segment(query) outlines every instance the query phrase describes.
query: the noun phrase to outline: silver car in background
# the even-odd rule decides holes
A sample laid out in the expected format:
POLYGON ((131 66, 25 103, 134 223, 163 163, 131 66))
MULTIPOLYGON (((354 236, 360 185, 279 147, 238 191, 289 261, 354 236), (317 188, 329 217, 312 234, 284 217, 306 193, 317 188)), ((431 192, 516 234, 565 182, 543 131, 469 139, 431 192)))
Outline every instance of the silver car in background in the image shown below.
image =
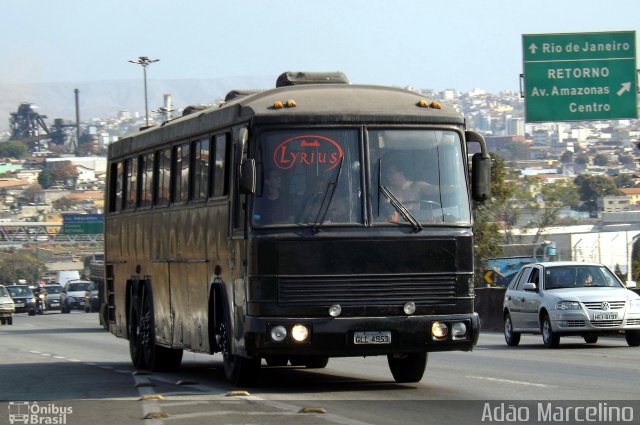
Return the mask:
POLYGON ((543 341, 546 347, 553 348, 558 347, 561 336, 580 335, 588 343, 596 343, 601 335, 624 333, 629 346, 640 346, 640 296, 624 286, 616 276, 604 265, 593 263, 569 262, 540 262, 526 265, 517 273, 506 290, 503 304, 504 332, 506 343, 511 346, 518 346, 522 333, 542 334, 543 341))

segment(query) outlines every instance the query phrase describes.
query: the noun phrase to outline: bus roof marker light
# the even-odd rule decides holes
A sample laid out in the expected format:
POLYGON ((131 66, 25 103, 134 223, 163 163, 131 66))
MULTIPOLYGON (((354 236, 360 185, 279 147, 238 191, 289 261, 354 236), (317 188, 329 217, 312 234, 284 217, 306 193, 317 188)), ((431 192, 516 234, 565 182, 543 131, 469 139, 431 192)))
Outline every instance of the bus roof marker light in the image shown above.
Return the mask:
POLYGON ((432 101, 429 106, 432 108, 437 109, 442 109, 442 107, 441 103, 436 101, 432 101))
POLYGON ((332 317, 339 317, 341 313, 341 306, 338 304, 334 304, 329 307, 329 315, 332 317))
POLYGON ((273 105, 273 108, 276 109, 282 109, 284 106, 282 102, 280 101, 275 101, 273 105))
POLYGON ((425 99, 420 99, 420 100, 417 105, 418 106, 424 108, 429 108, 429 104, 428 101, 424 100, 425 99))
POLYGON ((288 99, 286 102, 286 107, 288 108, 292 108, 297 106, 296 101, 292 99, 288 99))

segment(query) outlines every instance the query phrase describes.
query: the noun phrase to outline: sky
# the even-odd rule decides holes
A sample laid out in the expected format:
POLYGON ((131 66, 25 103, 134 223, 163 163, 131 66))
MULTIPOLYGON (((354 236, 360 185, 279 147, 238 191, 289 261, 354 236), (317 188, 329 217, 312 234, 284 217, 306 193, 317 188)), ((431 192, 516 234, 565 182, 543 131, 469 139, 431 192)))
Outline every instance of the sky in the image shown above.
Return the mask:
POLYGON ((245 76, 274 76, 288 70, 321 71, 344 71, 353 83, 411 86, 419 88, 469 90, 479 88, 490 92, 519 91, 519 75, 522 71, 522 34, 581 32, 635 31, 640 22, 640 1, 636 0, 406 0, 238 0, 89 0, 1 0, 0 5, 0 74, 2 83, 79 82, 141 78, 141 68, 127 62, 142 55, 161 60, 148 68, 148 78, 165 79, 203 79, 245 76))

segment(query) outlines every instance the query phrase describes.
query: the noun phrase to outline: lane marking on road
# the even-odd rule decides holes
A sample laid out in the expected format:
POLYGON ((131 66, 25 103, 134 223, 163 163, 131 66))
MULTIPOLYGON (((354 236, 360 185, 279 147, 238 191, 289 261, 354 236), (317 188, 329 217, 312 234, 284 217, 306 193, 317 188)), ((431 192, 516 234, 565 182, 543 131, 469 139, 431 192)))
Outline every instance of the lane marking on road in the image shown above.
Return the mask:
POLYGON ((476 376, 466 376, 466 378, 482 380, 504 383, 529 386, 545 388, 554 388, 558 386, 537 383, 524 381, 520 381, 504 379, 476 376))

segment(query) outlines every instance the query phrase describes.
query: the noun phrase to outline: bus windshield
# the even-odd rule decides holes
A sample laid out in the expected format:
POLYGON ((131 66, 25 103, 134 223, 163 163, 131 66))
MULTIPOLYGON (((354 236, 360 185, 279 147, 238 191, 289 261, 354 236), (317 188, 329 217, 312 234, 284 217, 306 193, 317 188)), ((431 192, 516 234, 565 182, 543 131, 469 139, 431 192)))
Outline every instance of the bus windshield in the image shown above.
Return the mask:
POLYGON ((258 189, 255 197, 252 217, 254 226, 289 225, 321 226, 334 225, 362 225, 366 222, 378 225, 416 225, 440 223, 470 223, 470 215, 461 142, 457 133, 452 131, 388 129, 369 129, 368 133, 355 129, 278 130, 264 132, 260 135, 256 157, 258 165, 258 189), (370 193, 370 203, 365 202, 363 152, 364 140, 369 141, 370 179, 367 186, 370 193), (365 220, 366 205, 371 205, 371 216, 365 220))

